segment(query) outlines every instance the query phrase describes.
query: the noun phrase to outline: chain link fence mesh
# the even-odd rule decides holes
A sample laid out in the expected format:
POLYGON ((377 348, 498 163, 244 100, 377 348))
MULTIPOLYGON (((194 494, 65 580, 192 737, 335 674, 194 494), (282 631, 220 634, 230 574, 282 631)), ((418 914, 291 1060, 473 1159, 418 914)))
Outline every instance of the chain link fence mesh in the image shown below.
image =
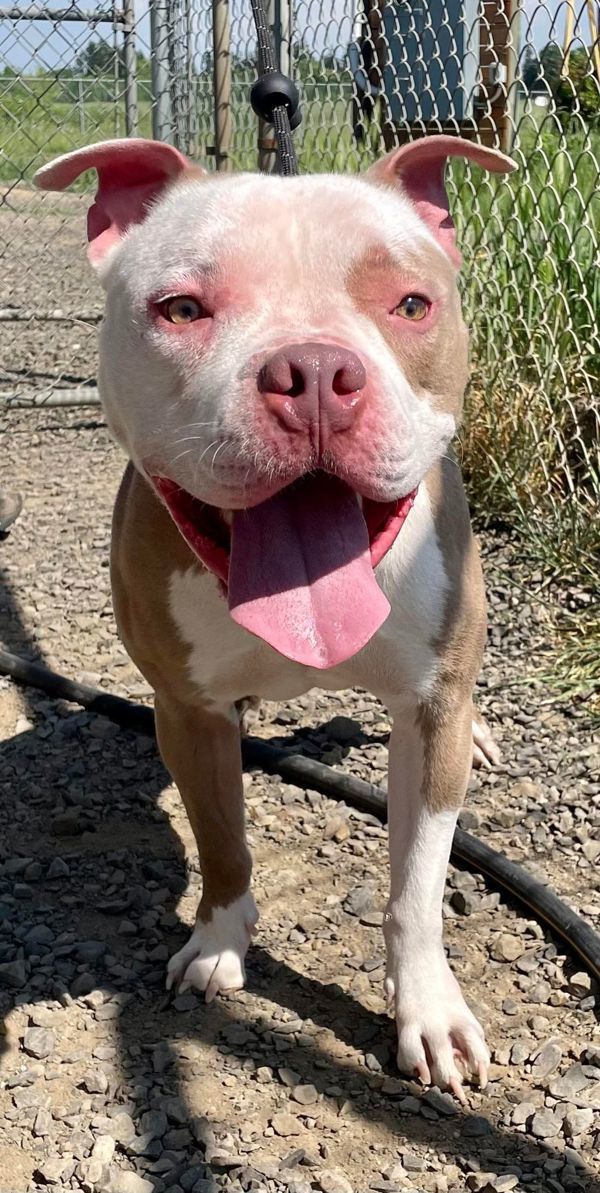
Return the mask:
MULTIPOLYGON (((358 171, 396 144, 432 132, 452 132, 502 148, 518 161, 518 173, 497 180, 456 161, 449 168, 453 208, 463 254, 462 287, 466 318, 472 330, 472 376, 462 449, 471 491, 479 512, 521 530, 558 569, 597 576, 600 415, 599 401, 600 51, 597 4, 591 0, 541 3, 531 0, 272 0, 271 11, 284 69, 290 69, 302 94, 303 122, 295 136, 301 171, 358 171)), ((51 156, 89 142, 132 133, 166 136, 210 168, 273 169, 268 129, 259 131, 247 97, 256 72, 256 39, 248 0, 215 0, 224 17, 216 56, 225 69, 215 86, 212 6, 209 0, 158 0, 131 10, 98 5, 90 14, 70 4, 52 19, 31 20, 32 6, 0 11, 0 402, 91 399, 94 393, 96 325, 102 313, 99 293, 87 274, 82 247, 86 194, 39 196, 31 188, 32 172, 51 156), (215 144, 215 106, 225 115, 215 144)))

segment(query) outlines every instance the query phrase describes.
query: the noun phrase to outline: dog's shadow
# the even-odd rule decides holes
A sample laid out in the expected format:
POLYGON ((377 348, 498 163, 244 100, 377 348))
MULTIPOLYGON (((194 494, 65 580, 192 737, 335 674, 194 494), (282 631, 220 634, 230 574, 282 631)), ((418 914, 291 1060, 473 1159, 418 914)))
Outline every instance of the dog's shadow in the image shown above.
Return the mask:
MULTIPOLYGON (((200 1177, 205 1157, 197 1125, 204 1111, 202 1083, 194 1080, 194 1106, 186 1104, 187 1072, 179 1047, 182 1038, 222 1050, 224 1061, 239 1082, 252 1080, 241 1067, 248 1061, 248 1041, 232 1027, 241 1017, 252 1032, 254 1008, 246 1006, 254 994, 331 1031, 340 1042, 383 1056, 384 1070, 393 1076, 393 1024, 384 1016, 375 1016, 337 986, 326 986, 272 957, 258 942, 248 956, 248 993, 205 1006, 201 999, 168 999, 164 993, 165 943, 170 953, 182 945, 189 931, 174 911, 187 880, 182 844, 157 800, 169 781, 152 744, 127 731, 113 731, 86 714, 65 712, 53 725, 47 718, 58 706, 36 695, 30 698, 30 719, 34 724, 0 746, 0 781, 6 845, 0 902, 11 910, 0 939, 3 962, 22 956, 28 976, 16 999, 28 1005, 53 998, 68 1002, 68 992, 85 970, 119 1012, 112 1021, 118 1042, 120 1076, 118 1089, 109 1089, 110 1104, 121 1103, 139 1117, 149 1106, 161 1107, 167 1098, 178 1098, 180 1130, 191 1124, 195 1141, 188 1139, 186 1159, 158 1173, 152 1153, 137 1164, 159 1191, 195 1166, 200 1177), (33 926, 42 924, 54 938, 50 944, 28 939, 33 926), (43 959, 54 953, 51 965, 43 959)), ((278 1052, 270 1032, 254 1034, 251 1046, 254 1066, 288 1065, 319 1090, 337 1086, 336 1102, 347 1102, 353 1115, 386 1128, 399 1147, 414 1140, 458 1158, 461 1165, 500 1173, 529 1171, 561 1156, 547 1145, 494 1126, 469 1112, 435 1120, 399 1112, 398 1101, 407 1094, 420 1095, 412 1082, 396 1082, 393 1094, 384 1094, 369 1069, 327 1053, 322 1042, 278 1052)), ((574 1178, 568 1188, 600 1193, 600 1183, 586 1175, 585 1183, 574 1178)), ((9 1055, 5 1055, 5 1078, 22 1066, 23 1054, 9 1055)), ((205 1178, 211 1181, 224 1172, 220 1161, 206 1163, 205 1178)), ((527 1187, 545 1191, 547 1182, 532 1178, 527 1187)), ((94 1108, 103 1113, 103 1096, 91 1095, 94 1108)), ((315 1131, 308 1136, 310 1151, 318 1145, 315 1131)), ((3 991, 4 1011, 12 1004, 11 994, 3 991)), ((300 1167, 297 1173, 310 1179, 310 1168, 300 1167)), ((239 1163, 252 1165, 251 1153, 239 1163)))

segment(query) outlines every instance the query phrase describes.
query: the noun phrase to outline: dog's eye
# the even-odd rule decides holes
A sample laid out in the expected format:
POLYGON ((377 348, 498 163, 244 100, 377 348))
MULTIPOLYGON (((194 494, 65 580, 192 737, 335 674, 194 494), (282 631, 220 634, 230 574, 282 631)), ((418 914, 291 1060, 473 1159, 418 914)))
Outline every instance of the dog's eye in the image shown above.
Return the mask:
POLYGON ((164 300, 158 304, 161 313, 165 319, 174 324, 186 324, 194 322, 203 317, 205 313, 200 305, 194 298, 187 296, 176 296, 164 300))
POLYGON ((410 294, 404 297, 394 310, 394 314, 411 321, 420 321, 426 316, 430 308, 430 304, 426 299, 419 295, 410 294))

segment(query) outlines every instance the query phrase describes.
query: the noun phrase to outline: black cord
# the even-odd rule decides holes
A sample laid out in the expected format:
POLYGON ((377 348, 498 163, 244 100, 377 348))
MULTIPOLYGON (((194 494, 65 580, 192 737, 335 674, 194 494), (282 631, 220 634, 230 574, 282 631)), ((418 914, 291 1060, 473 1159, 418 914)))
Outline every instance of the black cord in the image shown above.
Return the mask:
POLYGON ((298 164, 291 132, 300 123, 299 104, 299 94, 292 80, 279 71, 265 7, 263 0, 250 0, 256 28, 258 48, 258 67, 259 77, 252 88, 250 96, 252 107, 256 114, 273 126, 277 145, 278 161, 278 173, 287 176, 298 175, 298 164))
MULTIPOLYGON (((558 936, 570 951, 577 954, 592 976, 600 981, 600 936, 549 888, 499 852, 464 831, 456 828, 451 855, 453 862, 478 872, 520 904, 540 922, 558 936)), ((341 773, 318 761, 283 749, 261 739, 246 736, 242 744, 244 768, 257 768, 300 786, 314 790, 376 816, 382 823, 387 821, 386 791, 357 778, 341 773)), ((79 704, 89 711, 103 715, 120 726, 148 736, 155 736, 153 709, 70 680, 41 665, 0 650, 0 674, 10 677, 19 683, 36 687, 51 696, 79 704)))

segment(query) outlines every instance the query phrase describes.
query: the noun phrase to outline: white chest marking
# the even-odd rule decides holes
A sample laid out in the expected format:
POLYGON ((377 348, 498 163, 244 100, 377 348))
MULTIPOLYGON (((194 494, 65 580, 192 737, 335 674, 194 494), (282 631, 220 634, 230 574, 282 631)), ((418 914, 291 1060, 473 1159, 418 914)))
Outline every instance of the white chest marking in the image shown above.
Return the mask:
POLYGON ((421 485, 413 508, 392 548, 377 569, 377 580, 390 601, 391 614, 382 628, 358 655, 332 670, 320 671, 294 664, 233 622, 215 578, 194 568, 172 573, 169 598, 171 612, 182 640, 190 647, 189 675, 215 705, 230 705, 233 701, 252 694, 277 701, 293 698, 314 687, 332 690, 361 686, 371 691, 390 706, 406 691, 426 696, 436 678, 438 659, 432 644, 441 630, 448 582, 426 491, 421 485))

